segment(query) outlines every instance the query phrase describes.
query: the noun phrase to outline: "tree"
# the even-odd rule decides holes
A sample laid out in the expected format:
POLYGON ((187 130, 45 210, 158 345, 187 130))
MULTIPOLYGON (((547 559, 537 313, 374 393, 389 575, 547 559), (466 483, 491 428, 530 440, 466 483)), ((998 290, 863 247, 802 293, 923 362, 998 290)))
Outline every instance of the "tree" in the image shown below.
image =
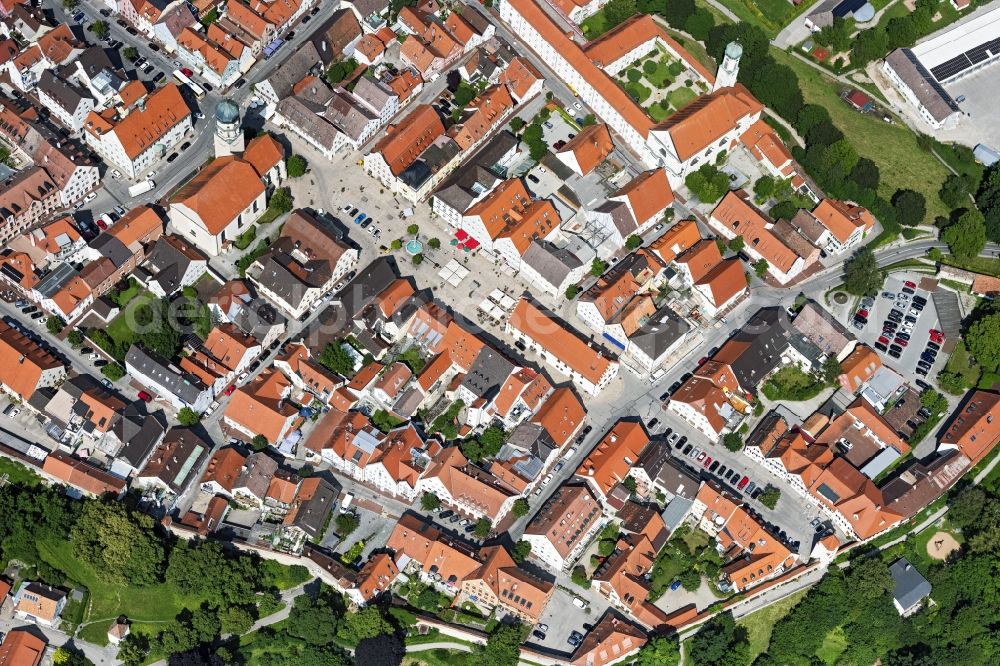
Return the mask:
POLYGON ((436 237, 433 237, 428 240, 428 246, 433 249, 438 249, 441 247, 441 243, 440 239, 436 237))
POLYGON ((880 172, 877 165, 870 159, 862 157, 850 172, 849 178, 861 188, 875 192, 879 186, 880 180, 880 172))
POLYGON ((137 61, 140 56, 136 47, 128 46, 122 50, 122 53, 125 58, 131 62, 137 61))
POLYGON ((678 663, 680 656, 678 641, 676 637, 657 636, 648 641, 642 648, 636 656, 635 666, 655 666, 674 665, 678 663))
POLYGON ((763 278, 767 273, 769 268, 769 264, 766 259, 762 258, 753 264, 754 271, 758 278, 763 278))
POLYGON ((252 449, 257 452, 266 450, 269 446, 269 442, 265 436, 260 434, 256 434, 251 440, 250 444, 252 449))
POLYGON ((705 41, 715 24, 715 19, 712 13, 708 10, 703 8, 698 8, 688 19, 685 24, 683 29, 694 37, 699 41, 705 41))
POLYGON ((321 365, 331 371, 344 376, 348 376, 352 374, 354 369, 354 360, 350 355, 342 346, 346 343, 334 341, 327 344, 324 348, 320 355, 319 361, 321 365))
POLYGON ((54 335, 61 333, 65 326, 64 322, 58 316, 50 315, 46 321, 46 327, 49 332, 54 335))
POLYGON ((976 205, 985 217, 988 239, 993 242, 1000 242, 1000 163, 989 168, 985 174, 976 197, 976 205))
POLYGON ((876 294, 884 282, 885 276, 878 266, 876 257, 869 247, 865 246, 858 250, 845 264, 844 287, 847 292, 859 296, 876 294))
POLYGON ((888 567, 884 561, 877 557, 863 557, 854 562, 848 571, 848 580, 853 592, 863 599, 872 600, 880 598, 891 592, 893 588, 893 581, 888 567))
POLYGON ((401 249, 403 244, 401 239, 393 239, 390 244, 390 248, 393 250, 397 250, 401 249))
POLYGON ((77 347, 82 345, 84 341, 84 336, 82 332, 77 329, 72 329, 67 336, 67 340, 72 346, 77 347))
POLYGON ((571 575, 571 580, 576 584, 587 589, 591 588, 591 581, 587 576, 585 568, 581 565, 578 565, 573 568, 571 575))
POLYGON ((426 491, 421 498, 421 507, 426 511, 432 511, 440 507, 441 502, 437 495, 426 491))
POLYGON ((761 494, 758 499, 765 506, 773 510, 780 498, 781 493, 779 488, 768 485, 761 494))
POLYGON ((286 167, 287 175, 292 178, 297 178, 302 176, 306 173, 308 166, 306 159, 300 155, 296 154, 292 154, 286 161, 286 167))
POLYGON ((623 480, 622 485, 632 494, 636 493, 637 487, 637 483, 635 477, 629 476, 623 480))
POLYGON ((625 244, 627 249, 633 250, 641 246, 643 242, 642 238, 636 234, 632 234, 626 239, 625 244))
POLYGON ((93 663, 80 651, 72 649, 65 645, 56 649, 52 656, 52 663, 56 666, 93 666, 93 663))
POLYGON ((774 194, 776 187, 776 182, 774 178, 765 174, 759 178, 754 185, 754 192, 761 201, 766 200, 774 194))
POLYGON ((325 73, 324 77, 331 85, 343 82, 346 79, 359 67, 358 62, 353 58, 336 62, 330 65, 325 73))
POLYGON ((856 35, 851 54, 851 64, 861 67, 885 55, 889 50, 889 40, 885 31, 878 28, 863 30, 856 35))
POLYGON ((92 567, 95 574, 102 580, 109 583, 142 586, 154 584, 160 580, 165 556, 163 545, 155 535, 153 518, 149 515, 128 509, 123 503, 91 501, 84 504, 79 517, 70 532, 70 541, 77 556, 92 567))
POLYGON ((684 30, 688 20, 697 10, 694 0, 675 0, 673 1, 661 4, 659 10, 670 25, 677 29, 684 30))
POLYGON ((614 28, 629 19, 637 13, 636 0, 610 0, 604 8, 604 13, 608 29, 614 28))
POLYGON ((407 227, 407 234, 411 236, 416 236, 419 232, 419 225, 415 224, 409 224, 407 227))
POLYGON ((219 614, 221 622, 222 632, 230 634, 239 635, 247 633, 252 627, 254 623, 254 617, 246 608, 234 605, 221 609, 219 614))
POLYGON ((360 640, 354 652, 355 663, 370 666, 400 666, 406 654, 406 649, 401 639, 392 633, 382 633, 382 634, 360 640))
POLYGON ((116 381, 125 376, 125 370, 117 363, 109 363, 101 368, 101 373, 111 381, 116 381))
POLYGON ((731 252, 738 253, 744 249, 745 245, 745 241, 743 237, 738 235, 732 239, 731 238, 726 246, 731 252))
POLYGON ((529 154, 532 161, 537 162, 541 160, 548 151, 548 146, 544 140, 542 126, 537 122, 532 122, 524 131, 522 135, 522 139, 529 148, 529 154))
POLYGON ((418 266, 423 263, 424 258, 422 252, 417 254, 413 255, 411 260, 414 265, 418 266))
POLYGON ((969 181, 965 176, 957 174, 951 174, 944 181, 939 191, 939 197, 948 207, 953 209, 968 205, 970 201, 970 192, 969 181))
POLYGON ((677 575, 683 589, 689 592, 697 591, 701 585, 702 577, 698 570, 693 568, 689 568, 677 575))
POLYGON ((512 559, 519 564, 525 561, 530 554, 531 550, 531 543, 527 541, 521 540, 516 543, 514 548, 511 553, 512 559))
POLYGON ((987 495, 982 489, 971 487, 962 491, 955 500, 950 503, 947 517, 949 522, 963 529, 974 525, 978 522, 987 501, 987 495))
POLYGON ((696 171, 689 173, 685 179, 686 187, 702 202, 708 204, 713 203, 721 198, 729 190, 729 177, 715 166, 710 164, 705 164, 696 171))
POLYGON ((95 35, 99 39, 104 39, 107 35, 109 31, 109 26, 105 21, 101 20, 97 20, 91 25, 90 29, 95 35))
POLYGON ((1000 312, 982 317, 970 325, 964 339, 972 355, 985 370, 996 371, 1000 366, 1000 312))
POLYGON ((290 212, 294 206, 294 202, 289 188, 278 188, 272 195, 269 204, 269 206, 280 214, 290 212))
POLYGON ((590 274, 595 277, 600 277, 608 268, 608 263, 596 257, 595 257, 592 262, 590 270, 590 274))
POLYGON ((126 666, 140 666, 145 660, 148 653, 148 639, 142 635, 131 633, 119 644, 117 658, 126 666))
POLYGON ((567 300, 573 300, 578 294, 580 290, 579 286, 575 284, 570 284, 565 291, 565 296, 567 300))
POLYGON ((841 364, 836 357, 831 355, 824 362, 821 369, 821 374, 823 381, 829 384, 835 383, 843 372, 843 369, 841 364))
POLYGON ((194 425, 200 422, 201 416, 199 414, 189 407, 183 407, 178 411, 177 416, 178 423, 182 426, 189 427, 194 425))
POLYGON ((525 124, 525 121, 520 117, 516 116, 510 120, 510 127, 513 133, 517 133, 521 131, 525 124))
POLYGON ((492 523, 485 517, 479 519, 476 523, 473 532, 474 535, 480 538, 484 538, 488 536, 492 528, 492 523))
POLYGON ((335 525, 338 535, 342 537, 346 537, 355 531, 359 525, 359 519, 352 513, 343 513, 338 514, 335 520, 335 525))
POLYGON ((723 436, 723 445, 729 450, 735 452, 742 450, 743 446, 743 440, 741 434, 734 432, 730 432, 723 436))
POLYGON ((749 644, 746 628, 736 625, 731 613, 717 614, 707 622, 690 641, 690 661, 696 666, 744 666, 749 661, 749 644))
POLYGON ((961 259, 970 259, 979 255, 986 245, 986 230, 984 216, 977 209, 969 209, 962 214, 956 222, 945 228, 941 234, 941 238, 947 243, 952 254, 961 259))
POLYGON ((531 509, 527 499, 523 498, 519 498, 513 503, 512 510, 513 515, 519 518, 527 515, 531 509))
POLYGON ((907 189, 902 189, 896 191, 892 198, 892 205, 896 212, 897 216, 897 221, 901 224, 907 226, 915 226, 922 223, 926 215, 926 205, 924 196, 917 192, 907 189))
POLYGON ((372 605, 355 612, 346 614, 338 631, 338 636, 352 644, 356 644, 362 640, 376 637, 385 634, 392 634, 394 630, 391 624, 382 616, 380 608, 372 605))
POLYGON ((498 623, 490 635, 480 658, 477 662, 485 666, 516 666, 520 658, 520 648, 522 629, 520 625, 498 623))

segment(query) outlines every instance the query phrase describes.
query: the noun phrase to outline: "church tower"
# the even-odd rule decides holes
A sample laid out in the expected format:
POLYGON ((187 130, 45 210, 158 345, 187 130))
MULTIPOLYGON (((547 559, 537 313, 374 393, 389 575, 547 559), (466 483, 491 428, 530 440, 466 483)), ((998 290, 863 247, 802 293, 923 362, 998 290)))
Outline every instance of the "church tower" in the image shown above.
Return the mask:
POLYGON ((216 123, 216 128, 214 142, 216 157, 242 153, 245 149, 239 107, 233 102, 225 98, 216 105, 214 114, 216 123))
POLYGON ((741 45, 736 42, 730 42, 725 49, 725 55, 722 64, 718 69, 717 76, 713 91, 732 86, 736 84, 739 68, 739 61, 743 52, 741 45))

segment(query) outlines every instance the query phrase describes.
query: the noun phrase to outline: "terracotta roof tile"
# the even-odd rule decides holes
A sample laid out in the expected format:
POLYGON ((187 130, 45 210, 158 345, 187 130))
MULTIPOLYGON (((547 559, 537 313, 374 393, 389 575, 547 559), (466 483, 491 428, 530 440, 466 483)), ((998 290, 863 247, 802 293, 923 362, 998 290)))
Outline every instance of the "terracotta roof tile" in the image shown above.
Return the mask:
POLYGON ((581 173, 585 175, 589 173, 607 158, 615 148, 607 124, 597 123, 584 128, 572 139, 556 152, 561 155, 572 153, 581 173))
POLYGON ((763 107, 741 83, 731 87, 723 88, 694 100, 654 128, 657 131, 668 131, 680 160, 687 160, 718 140, 733 129, 741 119, 761 112, 763 107))
POLYGON ((117 122, 109 122, 101 119, 97 114, 92 112, 87 118, 85 130, 98 136, 105 131, 111 131, 115 133, 129 158, 134 159, 157 143, 169 130, 190 116, 191 112, 175 83, 170 82, 162 88, 156 90, 147 97, 144 108, 134 107, 125 118, 117 122))
POLYGON ((389 128, 384 136, 374 147, 372 152, 380 153, 394 175, 398 175, 414 162, 420 155, 435 139, 444 134, 444 127, 438 114, 431 106, 425 104, 417 107, 400 123, 389 128))
POLYGON ((522 297, 509 316, 509 325, 516 330, 521 332, 533 340, 549 353, 558 358, 573 371, 579 374, 596 386, 609 370, 612 362, 601 351, 591 347, 568 328, 526 297, 522 297))

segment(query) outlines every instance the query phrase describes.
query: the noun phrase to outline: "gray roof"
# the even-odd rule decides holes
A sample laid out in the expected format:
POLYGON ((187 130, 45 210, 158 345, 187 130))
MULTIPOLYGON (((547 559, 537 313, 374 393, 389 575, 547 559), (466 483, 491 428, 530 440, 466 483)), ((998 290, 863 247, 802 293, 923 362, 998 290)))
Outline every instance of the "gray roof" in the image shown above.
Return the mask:
POLYGON ((621 236, 626 237, 633 233, 637 229, 637 225, 627 204, 623 202, 608 200, 594 210, 597 212, 608 215, 621 236))
POLYGON ((379 114, 388 105, 392 98, 398 97, 394 91, 382 82, 368 76, 362 76, 356 83, 352 92, 355 98, 360 102, 379 114))
POLYGON ((110 70, 115 67, 104 49, 96 46, 85 48, 72 64, 63 69, 61 73, 68 75, 76 72, 77 68, 84 73, 87 77, 92 79, 105 70, 110 70))
POLYGON ((249 302, 241 304, 238 310, 230 316, 231 321, 244 333, 252 336, 262 341, 273 326, 285 326, 287 322, 286 318, 278 312, 276 308, 261 298, 255 298, 249 302))
POLYGON ((264 452, 256 452, 247 457, 242 467, 239 475, 234 482, 234 488, 245 488, 258 498, 262 498, 266 495, 270 482, 278 468, 278 463, 264 452))
POLYGON ((389 4, 388 0, 350 0, 343 4, 352 5, 362 17, 366 18, 375 14, 382 14, 389 8, 389 4))
POLYGON ((57 292, 70 280, 80 273, 70 263, 64 263, 57 266, 43 277, 35 287, 35 291, 42 295, 43 298, 48 298, 57 292))
POLYGON ((745 390, 754 390, 764 377, 776 368, 780 363, 781 355, 789 346, 789 334, 786 314, 782 308, 770 307, 759 310, 731 339, 750 343, 730 365, 740 384, 745 390))
POLYGON ((827 230, 808 210, 800 209, 789 221, 790 226, 813 244, 817 244, 819 240, 827 230))
POLYGON ((180 494, 195 477, 203 461, 212 449, 212 443, 202 438, 191 428, 171 428, 139 475, 158 479, 168 486, 174 493, 180 494))
POLYGON ((687 466, 673 458, 668 458, 660 467, 655 478, 655 483, 665 491, 669 497, 678 497, 688 500, 694 500, 700 487, 700 479, 687 466))
POLYGON ((278 261, 274 254, 268 254, 253 264, 247 272, 247 277, 264 288, 272 292, 284 302, 289 304, 293 309, 298 307, 305 295, 308 285, 303 284, 285 265, 278 261))
POLYGON ((511 432, 507 439, 507 444, 524 451, 529 451, 534 456, 543 461, 547 460, 552 451, 558 447, 546 429, 538 423, 525 421, 517 425, 511 432))
POLYGON ((68 113, 73 114, 80 106, 84 99, 91 99, 81 89, 58 78, 48 69, 43 71, 38 84, 38 89, 52 99, 68 113))
POLYGON ((320 479, 314 494, 311 498, 300 505, 291 524, 304 532, 311 537, 319 536, 326 522, 326 519, 339 496, 340 490, 325 479, 320 479))
POLYGON ((529 246, 522 257, 523 261, 541 275, 547 282, 558 287, 569 275, 573 271, 584 265, 569 249, 561 249, 549 241, 543 240, 534 240, 529 246))
POLYGON ((904 611, 910 609, 931 593, 932 589, 931 584, 904 557, 890 565, 890 572, 894 581, 893 598, 904 611))
POLYGON ((149 415, 137 402, 127 406, 122 415, 121 419, 116 425, 114 431, 117 437, 124 445, 117 456, 125 460, 134 468, 138 469, 143 465, 165 432, 165 425, 161 420, 163 416, 161 411, 158 415, 149 415))
POLYGON ((307 136, 321 146, 328 150, 332 148, 339 132, 337 128, 325 118, 317 113, 304 101, 293 95, 280 100, 276 108, 277 113, 285 118, 307 136))
POLYGON ((652 359, 657 359, 691 329, 690 325, 684 320, 680 318, 665 305, 657 312, 629 338, 630 344, 634 344, 652 359))
POLYGON ((312 41, 305 41, 284 63, 273 71, 266 79, 274 90, 279 99, 292 95, 293 86, 303 79, 311 69, 321 63, 320 55, 312 41))
POLYGON ((478 397, 491 397, 494 392, 498 390, 502 384, 516 367, 511 361, 495 350, 488 346, 483 346, 465 377, 461 385, 478 397))
POLYGON ((189 404, 195 404, 206 387, 193 375, 183 372, 171 365, 169 361, 161 356, 137 344, 133 344, 126 355, 126 364, 130 367, 135 368, 139 373, 152 379, 183 402, 189 404))
POLYGON ((855 339, 852 333, 830 313, 817 303, 809 301, 802 308, 796 316, 792 323, 793 327, 805 336, 826 354, 838 355, 849 343, 855 339))
POLYGON ((200 253, 180 238, 165 236, 156 242, 145 266, 152 276, 152 279, 158 283, 165 293, 170 294, 181 286, 180 281, 191 263, 197 259, 208 261, 200 253))
POLYGON ((339 300, 349 317, 353 319, 360 314, 369 303, 399 277, 392 260, 387 257, 379 257, 364 268, 346 285, 339 295, 339 300))
POLYGON ((517 147, 518 141, 510 132, 503 130, 470 158, 462 168, 457 170, 446 179, 433 195, 459 212, 465 212, 473 203, 493 188, 506 174, 499 164, 500 160, 517 147))
POLYGON ((936 121, 941 122, 954 113, 959 113, 960 109, 948 93, 934 80, 932 76, 920 62, 910 49, 897 49, 886 57, 886 62, 896 74, 913 93, 936 121))
POLYGON ((378 120, 378 115, 363 106, 349 94, 337 90, 323 114, 326 119, 343 132, 355 142, 359 141, 370 123, 378 120))
POLYGON ((91 247, 99 252, 105 257, 111 260, 115 267, 119 268, 133 258, 133 252, 126 246, 115 236, 111 234, 101 234, 91 243, 91 247))

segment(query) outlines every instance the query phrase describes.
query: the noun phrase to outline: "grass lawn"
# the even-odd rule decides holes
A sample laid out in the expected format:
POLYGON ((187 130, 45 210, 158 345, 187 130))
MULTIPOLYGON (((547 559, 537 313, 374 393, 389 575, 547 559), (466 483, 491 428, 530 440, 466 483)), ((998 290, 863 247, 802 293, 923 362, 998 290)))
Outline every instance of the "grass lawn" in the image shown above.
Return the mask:
POLYGON ((414 653, 410 656, 405 657, 402 663, 405 666, 439 666, 470 665, 478 663, 480 659, 473 654, 457 650, 443 649, 439 649, 441 648, 414 653))
POLYGON ((826 387, 823 383, 796 366, 790 365, 780 369, 766 381, 762 390, 766 397, 770 400, 787 400, 798 401, 811 399, 819 394, 826 387))
POLYGON ((106 331, 113 339, 122 344, 127 344, 133 341, 136 337, 129 325, 132 318, 131 315, 137 308, 144 304, 158 299, 154 294, 146 290, 142 290, 131 299, 126 307, 122 309, 121 313, 108 325, 106 331))
POLYGON ((637 102, 641 104, 647 100, 651 94, 652 91, 647 87, 638 82, 628 82, 623 86, 625 91, 637 102))
POLYGON ((774 626, 780 620, 807 594, 808 590, 802 590, 782 600, 765 607, 739 620, 737 624, 746 628, 750 644, 750 662, 767 649, 774 626))
POLYGON ((97 621, 86 625, 79 631, 79 637, 83 640, 90 643, 101 646, 105 646, 109 643, 107 633, 112 621, 97 621))
POLYGON ((686 87, 682 88, 679 88, 670 92, 667 97, 671 106, 678 110, 694 100, 698 98, 698 93, 691 89, 686 87))
POLYGON ((643 72, 648 81, 656 88, 665 88, 671 81, 668 65, 659 61, 651 61, 652 67, 647 68, 644 63, 643 72))
POLYGON ((842 629, 838 627, 829 633, 820 647, 817 651, 817 655, 823 662, 829 666, 834 666, 841 655, 847 647, 847 639, 842 629))
POLYGON ((881 173, 880 194, 889 200, 897 189, 912 189, 924 194, 927 204, 927 220, 933 220, 936 215, 947 215, 948 211, 937 194, 949 171, 932 155, 919 147, 915 133, 901 123, 890 125, 875 116, 857 113, 839 98, 840 83, 795 57, 775 48, 770 51, 776 60, 791 67, 798 77, 805 101, 825 107, 830 113, 835 125, 843 132, 860 155, 874 161, 881 173))
MULTIPOLYGON (((676 31, 669 28, 664 28, 668 34, 674 38, 691 56, 711 71, 715 71, 717 67, 717 63, 708 53, 704 45, 676 31)), ((719 19, 719 15, 716 12, 716 24, 724 23, 725 21, 719 19)))
POLYGON ((5 483, 11 483, 29 486, 37 486, 42 479, 30 469, 21 463, 5 458, 0 458, 0 478, 5 483))
POLYGON ((670 105, 665 100, 660 102, 653 104, 646 108, 647 113, 655 122, 661 122, 671 115, 672 111, 673 111, 670 105))
POLYGON ((118 294, 117 302, 122 308, 129 303, 144 290, 142 287, 137 281, 134 282, 130 281, 129 286, 118 294))
POLYGON ((981 369, 972 358, 964 342, 959 342, 946 363, 945 370, 963 376, 966 386, 975 386, 979 380, 981 373, 981 369))
POLYGON ((1000 262, 996 258, 978 257, 970 259, 962 259, 952 255, 946 255, 942 258, 941 263, 978 273, 989 275, 996 277, 1000 277, 1000 262))
POLYGON ((598 37, 608 30, 607 20, 602 10, 584 20, 581 26, 585 36, 590 40, 592 40, 598 37))

